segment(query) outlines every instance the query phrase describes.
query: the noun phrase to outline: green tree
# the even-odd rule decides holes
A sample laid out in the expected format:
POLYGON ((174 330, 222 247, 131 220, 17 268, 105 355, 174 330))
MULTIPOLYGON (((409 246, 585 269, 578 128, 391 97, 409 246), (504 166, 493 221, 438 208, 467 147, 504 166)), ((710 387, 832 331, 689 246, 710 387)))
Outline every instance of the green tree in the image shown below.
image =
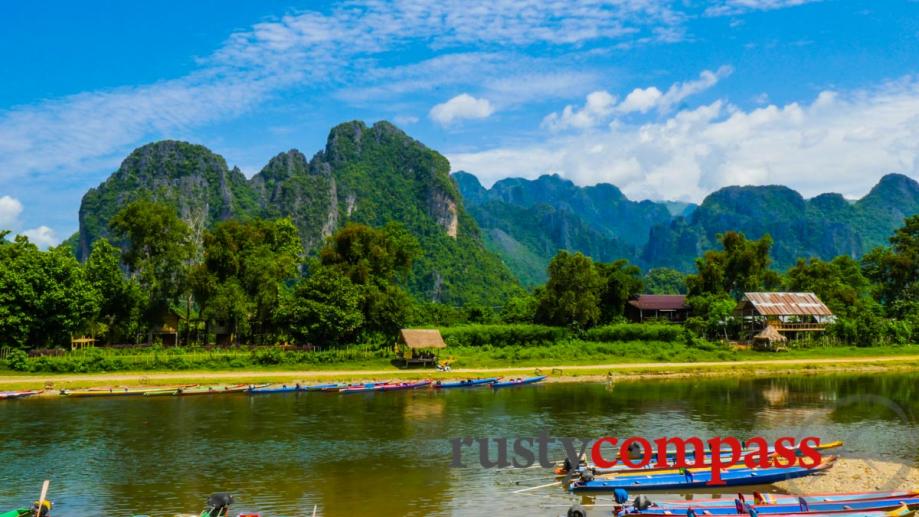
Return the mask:
POLYGON ((0 332, 5 344, 24 349, 41 346, 52 346, 68 344, 71 334, 84 332, 98 309, 98 295, 87 280, 83 269, 68 249, 61 247, 42 252, 24 236, 17 236, 13 242, 4 240, 6 233, 0 233, 0 332))
POLYGON ((891 314, 901 316, 918 312, 917 301, 919 297, 919 215, 906 218, 903 226, 890 238, 891 248, 877 248, 868 253, 863 259, 862 264, 865 275, 876 284, 876 295, 879 301, 885 305, 891 314))
POLYGON ((795 266, 789 269, 785 276, 785 285, 787 290, 797 292, 814 292, 836 315, 846 317, 865 309, 867 304, 872 304, 870 281, 862 274, 860 264, 849 256, 839 256, 830 261, 825 261, 815 258, 808 260, 799 259, 795 266))
POLYGON ((686 283, 686 276, 679 271, 671 268, 653 268, 647 272, 644 278, 644 291, 651 294, 686 294, 687 290, 686 283))
POLYGON ((340 273, 327 267, 316 267, 315 271, 297 285, 293 292, 287 296, 282 311, 284 321, 294 339, 320 345, 342 345, 355 342, 364 321, 361 309, 361 289, 340 273))
MULTIPOLYGON (((289 219, 268 220, 258 219, 248 221, 228 220, 218 224, 204 236, 204 261, 209 276, 199 271, 191 285, 202 295, 201 303, 210 303, 208 289, 213 290, 228 282, 241 289, 245 297, 247 329, 251 329, 259 342, 264 342, 274 331, 282 290, 286 282, 292 280, 297 275, 302 249, 297 229, 289 219)), ((222 314, 214 308, 208 313, 220 321, 228 321, 239 316, 240 306, 223 304, 219 306, 230 308, 230 313, 222 314)))
POLYGON ((188 262, 193 252, 189 228, 177 215, 174 209, 166 205, 141 198, 125 206, 112 218, 110 225, 114 236, 125 245, 123 259, 133 276, 138 280, 146 295, 144 319, 149 328, 159 325, 179 296, 187 288, 186 275, 188 262))
POLYGON ((510 298, 504 306, 501 311, 500 317, 502 322, 509 323, 533 323, 536 315, 539 300, 536 296, 527 294, 510 298))
POLYGON ((600 297, 604 283, 592 260, 579 252, 574 254, 561 250, 552 260, 548 267, 549 278, 539 300, 536 319, 543 324, 564 325, 580 328, 587 328, 597 323, 600 319, 600 297))
POLYGON ((390 224, 383 228, 373 228, 365 225, 350 223, 328 238, 319 255, 321 264, 345 276, 361 290, 361 311, 363 315, 365 331, 394 336, 408 319, 412 309, 412 299, 401 286, 406 281, 414 261, 420 254, 420 248, 416 240, 399 225, 390 224))
POLYGON ((103 323, 107 329, 106 337, 109 344, 122 337, 129 336, 140 330, 138 326, 143 295, 138 284, 125 276, 121 267, 122 261, 121 250, 109 243, 107 239, 101 238, 93 243, 92 250, 84 266, 86 278, 99 295, 99 308, 95 320, 103 323))
POLYGON ((608 264, 595 264, 604 286, 600 289, 600 299, 601 321, 609 322, 622 317, 628 300, 642 292, 643 286, 640 268, 630 263, 625 259, 620 259, 608 264))
POLYGON ((702 258, 696 260, 697 273, 687 277, 688 292, 692 296, 707 294, 726 294, 738 300, 745 291, 758 291, 772 289, 782 284, 779 275, 770 269, 771 259, 769 253, 773 241, 768 234, 757 240, 749 240, 740 232, 727 232, 718 236, 723 249, 707 251, 702 258))

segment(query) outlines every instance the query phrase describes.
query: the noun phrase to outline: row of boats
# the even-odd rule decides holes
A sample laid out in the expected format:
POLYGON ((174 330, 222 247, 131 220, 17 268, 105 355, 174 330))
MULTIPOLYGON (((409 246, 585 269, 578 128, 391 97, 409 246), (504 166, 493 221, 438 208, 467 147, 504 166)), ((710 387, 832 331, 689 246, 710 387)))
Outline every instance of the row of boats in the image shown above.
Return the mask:
MULTIPOLYGON (((720 457, 722 463, 726 463, 731 454, 728 450, 700 452, 701 462, 695 463, 696 453, 687 452, 687 461, 695 465, 690 468, 647 467, 639 469, 621 467, 601 468, 589 465, 583 460, 573 467, 568 459, 555 469, 555 475, 564 477, 563 482, 571 492, 612 492, 614 496, 613 516, 633 515, 693 517, 710 516, 742 516, 755 517, 759 515, 790 517, 890 517, 914 516, 914 509, 919 508, 919 491, 885 491, 799 495, 776 495, 757 492, 716 499, 668 500, 655 501, 642 494, 630 502, 629 491, 680 493, 685 491, 710 489, 707 484, 712 478, 712 458, 720 457)), ((759 486, 801 477, 826 474, 837 461, 837 456, 824 456, 819 463, 809 468, 799 465, 762 467, 749 468, 743 464, 720 469, 719 475, 725 486, 759 486)), ((568 517, 586 517, 587 513, 583 506, 575 505, 568 509, 568 517)), ((834 449, 843 445, 841 440, 817 445, 816 450, 834 449)), ((766 454, 774 459, 776 451, 770 448, 766 454)), ((742 455, 755 451, 744 448, 742 455)), ((800 447, 794 447, 795 452, 800 456, 800 447)), ((674 454, 668 453, 669 460, 674 460, 674 454)))
MULTIPOLYGON (((345 394, 415 390, 428 388, 433 389, 453 389, 483 387, 490 387, 495 389, 534 384, 544 380, 545 376, 505 379, 497 377, 443 381, 423 380, 407 382, 371 382, 354 384, 344 383, 309 384, 283 384, 279 385, 265 384, 204 385, 192 384, 169 386, 102 387, 82 389, 66 389, 59 392, 61 396, 76 397, 158 396, 184 396, 229 394, 233 393, 266 394, 308 392, 335 392, 345 394)), ((0 399, 18 399, 40 394, 42 390, 0 392, 0 399)))
MULTIPOLYGON (((715 499, 669 500, 653 501, 644 496, 638 496, 631 502, 626 490, 616 490, 612 514, 619 516, 665 516, 690 517, 713 516, 739 516, 754 517, 761 515, 778 517, 912 517, 919 506, 919 491, 885 491, 815 494, 801 496, 765 494, 757 492, 715 499)), ((587 511, 583 506, 575 505, 568 509, 567 517, 587 517, 587 511)))

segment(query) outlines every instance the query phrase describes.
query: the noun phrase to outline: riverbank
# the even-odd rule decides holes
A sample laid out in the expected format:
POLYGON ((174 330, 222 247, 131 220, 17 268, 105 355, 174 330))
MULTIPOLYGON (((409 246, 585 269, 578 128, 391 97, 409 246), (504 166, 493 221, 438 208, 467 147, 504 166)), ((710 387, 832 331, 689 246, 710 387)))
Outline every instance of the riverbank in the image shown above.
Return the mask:
POLYGON ((919 354, 820 358, 808 357, 730 361, 670 362, 646 362, 595 364, 551 364, 490 368, 458 368, 446 373, 428 369, 399 369, 394 367, 374 369, 333 369, 313 370, 281 369, 255 369, 216 371, 156 371, 71 374, 30 374, 11 372, 0 373, 0 390, 47 388, 53 396, 59 389, 117 385, 122 386, 179 384, 184 383, 309 383, 379 381, 386 380, 405 381, 429 378, 438 379, 451 379, 494 376, 513 377, 531 375, 537 372, 547 375, 546 382, 595 382, 610 381, 619 382, 658 378, 709 377, 739 377, 844 373, 867 373, 897 371, 919 371, 919 354))
POLYGON ((842 458, 837 460, 836 464, 825 474, 794 479, 774 484, 780 490, 795 494, 803 494, 889 490, 915 490, 919 485, 919 469, 904 464, 886 461, 850 458, 842 458))

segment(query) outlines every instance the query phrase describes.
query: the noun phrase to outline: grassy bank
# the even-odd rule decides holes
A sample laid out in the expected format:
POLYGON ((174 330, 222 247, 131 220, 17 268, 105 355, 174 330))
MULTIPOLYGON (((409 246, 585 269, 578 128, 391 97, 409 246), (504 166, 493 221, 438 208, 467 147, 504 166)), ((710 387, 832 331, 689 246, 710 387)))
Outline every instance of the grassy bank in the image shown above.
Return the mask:
POLYGON ((449 347, 445 353, 455 359, 453 372, 440 372, 430 369, 400 369, 390 364, 389 358, 354 359, 314 364, 285 363, 252 365, 233 368, 188 368, 178 371, 164 369, 148 371, 129 370, 110 372, 39 373, 0 371, 0 389, 19 389, 40 387, 51 381, 54 388, 108 385, 165 384, 188 382, 311 382, 435 378, 457 378, 491 376, 517 376, 531 374, 538 368, 555 381, 604 380, 609 375, 616 379, 693 376, 740 376, 819 373, 824 372, 869 372, 893 370, 919 370, 919 345, 863 348, 849 347, 807 348, 781 353, 765 353, 748 351, 702 350, 678 343, 617 343, 567 342, 537 347, 449 347))

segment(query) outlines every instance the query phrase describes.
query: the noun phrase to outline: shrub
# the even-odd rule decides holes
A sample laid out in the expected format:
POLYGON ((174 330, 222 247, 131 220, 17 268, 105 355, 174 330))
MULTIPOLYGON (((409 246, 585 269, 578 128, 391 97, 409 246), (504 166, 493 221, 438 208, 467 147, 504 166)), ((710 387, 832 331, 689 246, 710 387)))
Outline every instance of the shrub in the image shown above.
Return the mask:
POLYGON ((568 338, 569 334, 567 329, 560 327, 554 327, 530 324, 514 324, 510 325, 465 325, 440 329, 445 341, 449 346, 465 346, 476 347, 491 345, 498 347, 509 346, 530 346, 553 343, 568 338))
POLYGON ((664 324, 615 324, 592 328, 586 332, 585 338, 591 341, 606 342, 635 341, 649 341, 674 342, 686 340, 684 329, 678 325, 664 324))

